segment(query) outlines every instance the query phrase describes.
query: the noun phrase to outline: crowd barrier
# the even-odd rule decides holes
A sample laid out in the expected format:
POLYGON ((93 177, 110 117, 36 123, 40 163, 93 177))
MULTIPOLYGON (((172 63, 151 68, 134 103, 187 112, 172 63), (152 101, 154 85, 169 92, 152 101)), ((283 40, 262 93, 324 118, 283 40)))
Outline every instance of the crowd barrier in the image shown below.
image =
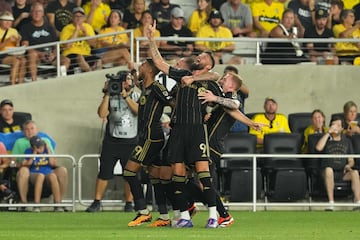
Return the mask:
MULTIPOLYGON (((234 42, 236 47, 234 51, 228 54, 232 56, 238 56, 244 59, 240 64, 246 64, 261 65, 261 55, 263 47, 268 43, 276 42, 279 43, 287 43, 291 42, 304 43, 310 42, 317 43, 328 43, 333 44, 339 42, 359 43, 360 39, 352 38, 333 38, 329 39, 309 38, 283 39, 285 38, 250 38, 246 37, 238 38, 207 38, 185 37, 161 37, 154 39, 157 41, 183 41, 194 42, 198 41, 219 42, 234 42)), ((131 60, 138 64, 144 59, 140 57, 140 42, 147 41, 147 38, 141 37, 134 38, 133 29, 129 29, 124 31, 79 38, 65 41, 60 41, 49 43, 23 47, 18 50, 16 48, 3 51, 0 52, 0 55, 7 54, 12 54, 17 51, 24 51, 32 49, 51 47, 55 47, 57 54, 56 66, 40 64, 37 67, 45 71, 51 69, 53 69, 56 73, 55 77, 59 77, 63 75, 60 64, 60 56, 62 45, 79 41, 94 39, 96 39, 107 36, 113 36, 119 34, 128 34, 129 36, 130 52, 131 60)), ((8 73, 10 66, 2 64, 0 64, 0 74, 8 73)))
POLYGON ((42 207, 70 207, 74 213, 76 210, 76 198, 75 194, 76 188, 76 183, 75 179, 76 173, 76 165, 77 167, 76 161, 74 157, 70 155, 55 154, 51 155, 47 154, 14 154, 12 155, 0 155, 1 158, 17 157, 25 158, 38 157, 52 157, 66 159, 64 160, 69 161, 72 167, 72 177, 71 181, 69 181, 71 189, 71 200, 69 201, 65 200, 64 199, 62 203, 42 203, 38 204, 32 203, 25 203, 27 204, 21 203, 0 203, 0 207, 35 207, 33 206, 42 207))
MULTIPOLYGON (((314 207, 324 207, 328 206, 329 202, 313 202, 310 197, 306 202, 302 201, 294 202, 270 202, 266 200, 266 197, 264 202, 257 201, 257 175, 258 159, 273 158, 283 158, 306 159, 318 159, 314 161, 319 161, 319 159, 330 158, 360 158, 360 154, 346 154, 342 155, 320 154, 237 154, 227 153, 222 155, 221 166, 226 166, 226 159, 235 158, 252 158, 252 169, 251 167, 252 175, 252 202, 237 203, 226 203, 226 205, 233 206, 244 206, 251 207, 252 211, 256 212, 259 207, 264 207, 265 210, 269 209, 269 207, 307 207, 310 211, 314 207)), ((336 207, 356 207, 355 203, 341 202, 337 202, 333 205, 336 207)))
MULTIPOLYGON (((277 209, 285 209, 288 207, 292 208, 304 207, 311 211, 313 207, 324 207, 328 206, 328 202, 315 202, 310 198, 299 201, 291 202, 272 202, 265 200, 258 200, 256 195, 257 191, 257 163, 259 159, 272 158, 285 158, 308 159, 339 158, 339 157, 346 158, 356 158, 360 159, 360 154, 342 155, 318 154, 227 154, 222 154, 221 166, 226 166, 226 159, 235 158, 252 158, 252 165, 251 169, 252 173, 252 200, 248 202, 226 202, 225 205, 231 207, 248 207, 254 212, 258 211, 261 208, 265 210, 271 210, 272 207, 277 207, 277 209)), ((59 154, 51 155, 24 155, 10 155, 13 157, 48 157, 50 156, 58 158, 63 158, 70 162, 72 166, 72 178, 69 182, 71 186, 71 201, 63 200, 63 203, 39 203, 41 204, 29 203, 25 204, 19 203, 12 204, 6 203, 0 203, 0 207, 31 207, 35 206, 44 207, 71 207, 73 212, 75 212, 77 203, 83 206, 88 206, 91 200, 82 199, 82 175, 83 165, 85 165, 85 160, 96 158, 99 158, 99 154, 87 154, 80 157, 77 164, 74 157, 70 155, 57 155, 59 154), (76 200, 76 186, 78 187, 78 197, 76 200), (76 185, 76 167, 77 169, 77 177, 78 181, 76 185)), ((334 203, 334 207, 356 207, 355 203, 344 201, 334 203)), ((116 205, 118 206, 124 202, 121 200, 103 200, 104 203, 112 206, 116 205)), ((9 155, 0 155, 0 157, 9 157, 9 155)))

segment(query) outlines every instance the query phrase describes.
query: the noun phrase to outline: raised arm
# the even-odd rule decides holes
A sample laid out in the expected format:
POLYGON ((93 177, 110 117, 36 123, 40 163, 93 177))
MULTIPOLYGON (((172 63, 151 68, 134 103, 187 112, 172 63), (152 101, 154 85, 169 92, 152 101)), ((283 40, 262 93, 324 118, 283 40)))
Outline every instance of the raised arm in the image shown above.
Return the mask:
POLYGON ((169 74, 169 70, 170 66, 169 64, 165 62, 160 53, 154 37, 155 36, 156 26, 156 21, 155 19, 153 25, 144 26, 144 36, 146 36, 148 38, 149 42, 150 54, 154 63, 158 69, 167 75, 169 74))

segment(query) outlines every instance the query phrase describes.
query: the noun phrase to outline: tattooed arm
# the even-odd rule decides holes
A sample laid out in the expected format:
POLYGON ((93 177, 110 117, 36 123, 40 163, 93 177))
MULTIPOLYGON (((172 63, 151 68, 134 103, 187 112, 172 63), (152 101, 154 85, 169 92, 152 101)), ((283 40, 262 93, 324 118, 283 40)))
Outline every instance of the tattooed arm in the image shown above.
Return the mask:
POLYGON ((202 104, 208 103, 209 102, 213 102, 218 104, 226 108, 231 109, 238 109, 240 105, 240 103, 238 100, 229 98, 222 97, 214 95, 211 91, 207 90, 203 91, 205 92, 200 92, 198 95, 199 99, 202 100, 202 104))

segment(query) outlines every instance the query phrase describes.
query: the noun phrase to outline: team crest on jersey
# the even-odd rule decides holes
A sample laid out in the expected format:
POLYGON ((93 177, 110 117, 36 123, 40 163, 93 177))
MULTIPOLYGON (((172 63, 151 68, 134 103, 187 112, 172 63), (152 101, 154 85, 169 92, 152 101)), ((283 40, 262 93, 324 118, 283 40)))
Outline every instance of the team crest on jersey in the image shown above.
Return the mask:
POLYGON ((205 87, 201 87, 199 88, 198 89, 198 93, 201 93, 206 91, 206 88, 205 87))
POLYGON ((141 96, 139 103, 140 101, 140 105, 145 105, 146 101, 146 97, 145 96, 141 96))

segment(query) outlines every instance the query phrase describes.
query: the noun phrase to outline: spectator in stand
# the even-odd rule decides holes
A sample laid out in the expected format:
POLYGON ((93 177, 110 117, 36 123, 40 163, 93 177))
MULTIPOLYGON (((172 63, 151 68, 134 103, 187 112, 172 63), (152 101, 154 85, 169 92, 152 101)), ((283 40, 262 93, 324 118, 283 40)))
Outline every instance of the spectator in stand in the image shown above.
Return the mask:
MULTIPOLYGON (((9 158, 1 157, 0 160, 0 201, 4 200, 5 201, 9 201, 9 199, 13 199, 16 197, 16 193, 11 190, 10 185, 11 185, 6 176, 9 169, 12 170, 8 167, 14 167, 12 166, 11 166, 9 158)), ((0 154, 2 155, 6 155, 7 153, 6 147, 5 147, 4 143, 0 142, 0 154)))
MULTIPOLYGON (((336 56, 336 52, 333 46, 333 44, 329 43, 318 43, 306 43, 306 47, 310 61, 319 64, 333 64, 338 65, 339 61, 338 57, 336 56)), ((322 9, 318 9, 315 14, 315 25, 305 30, 304 38, 333 38, 334 36, 332 31, 327 27, 328 13, 322 9)))
POLYGON ((171 12, 173 8, 178 7, 180 8, 180 6, 176 4, 172 4, 171 5, 170 0, 160 0, 160 2, 158 3, 152 3, 149 5, 149 9, 152 15, 157 22, 157 27, 160 31, 161 30, 163 26, 164 26, 170 22, 171 12))
MULTIPOLYGON (((34 186, 34 203, 40 203, 44 182, 49 182, 52 194, 54 199, 54 203, 61 203, 62 199, 61 199, 59 182, 52 168, 56 166, 56 161, 54 157, 33 157, 29 158, 25 158, 22 162, 20 166, 30 168, 30 181, 34 186)), ((33 136, 35 137, 30 138, 30 143, 31 147, 25 150, 24 154, 49 154, 51 153, 46 143, 38 136, 33 136)), ((53 208, 57 212, 64 212, 63 208, 57 207, 53 208)), ((40 212, 40 207, 34 207, 33 210, 35 212, 40 212)))
MULTIPOLYGON (((185 23, 184 16, 184 11, 180 8, 176 7, 172 9, 170 23, 164 26, 161 30, 161 37, 173 37, 174 40, 178 37, 192 37, 192 32, 185 26, 184 21, 185 23)), ((175 60, 182 57, 190 57, 193 53, 194 47, 193 42, 182 41, 178 40, 172 41, 162 41, 160 46, 160 50, 165 59, 170 60, 175 60)))
MULTIPOLYGON (((113 66, 128 65, 129 69, 133 69, 133 63, 131 60, 129 49, 130 45, 129 42, 129 38, 127 34, 123 33, 124 34, 119 34, 111 36, 103 37, 98 39, 98 44, 97 49, 102 52, 101 56, 102 64, 112 64, 113 66)), ((98 34, 106 34, 114 32, 120 32, 125 30, 121 25, 121 12, 118 10, 112 10, 109 17, 106 25, 101 28, 98 34)))
POLYGON ((134 29, 140 26, 141 24, 141 18, 142 14, 147 8, 145 0, 132 0, 130 5, 128 9, 126 9, 124 14, 123 21, 123 27, 126 29, 134 29))
POLYGON ((268 37, 270 33, 270 31, 274 28, 280 23, 285 9, 283 3, 277 2, 273 0, 264 0, 261 2, 256 2, 251 5, 251 7, 253 18, 254 27, 257 32, 258 37, 268 37))
POLYGON ((331 6, 329 12, 329 16, 327 26, 328 28, 333 29, 333 25, 334 26, 338 24, 341 24, 341 20, 340 16, 342 11, 344 8, 344 4, 342 0, 331 0, 331 6))
MULTIPOLYGON (((87 40, 83 40, 66 44, 64 47, 63 55, 70 59, 70 73, 72 73, 75 66, 80 67, 81 71, 86 72, 93 70, 101 66, 101 61, 98 57, 91 55, 91 47, 96 47, 96 39, 91 39, 87 40)), ((80 38, 84 37, 95 36, 95 33, 91 25, 85 22, 84 23, 85 13, 81 7, 77 7, 73 9, 72 23, 66 25, 60 33, 60 41, 80 38)))
POLYGON ((188 27, 191 31, 193 34, 195 37, 200 28, 207 24, 207 20, 209 15, 210 14, 212 9, 212 5, 211 0, 198 0, 197 3, 198 6, 196 10, 193 11, 189 19, 188 23, 188 27))
MULTIPOLYGON (((26 150, 31 147, 30 140, 32 138, 35 136, 39 136, 43 135, 45 137, 41 137, 42 141, 44 141, 47 147, 48 154, 54 154, 54 144, 49 137, 45 134, 40 133, 34 121, 28 119, 23 125, 23 130, 25 137, 17 139, 15 143, 11 152, 13 154, 24 154, 26 150)), ((22 203, 27 203, 27 198, 29 186, 30 172, 28 167, 20 167, 18 171, 16 176, 18 188, 20 199, 22 203)), ((68 173, 66 168, 62 166, 53 165, 53 171, 57 178, 59 183, 60 189, 60 197, 62 200, 66 193, 68 184, 68 173)), ((24 159, 20 158, 16 158, 17 164, 21 165, 24 159)), ((22 210, 26 210, 23 207, 22 210)))
POLYGON ((72 11, 76 6, 76 4, 67 0, 56 0, 49 3, 46 9, 46 15, 50 23, 56 30, 57 37, 60 33, 63 28, 72 21, 72 11))
POLYGON ((226 2, 228 1, 226 0, 216 0, 214 1, 213 1, 212 5, 214 9, 220 10, 221 5, 226 2))
MULTIPOLYGON (((330 211, 334 211, 334 181, 336 180, 351 181, 351 186, 354 196, 354 203, 358 205, 354 210, 359 210, 360 206, 360 186, 359 173, 357 170, 353 169, 355 162, 353 158, 348 158, 341 157, 337 158, 322 159, 321 163, 321 167, 323 170, 324 182, 329 202, 328 207, 324 210, 330 211)), ((352 145, 351 140, 344 136, 342 133, 344 125, 343 119, 340 117, 335 117, 331 119, 329 131, 323 135, 323 136, 318 142, 316 146, 316 150, 320 152, 322 151, 326 154, 334 154, 338 155, 345 154, 353 154, 353 149, 352 145)))
MULTIPOLYGON (((353 10, 349 9, 344 9, 341 13, 341 24, 336 25, 333 27, 333 31, 335 38, 360 38, 360 21, 355 22, 355 18, 353 10)), ((338 42, 334 45, 341 64, 353 64, 354 59, 360 56, 360 42, 338 42)))
POLYGON ((351 136, 354 134, 360 134, 359 122, 357 120, 358 116, 358 112, 356 103, 352 101, 349 101, 345 103, 343 107, 344 117, 344 132, 346 135, 347 136, 351 136))
POLYGON ((308 148, 309 136, 309 135, 316 134, 326 134, 324 133, 328 132, 328 127, 325 126, 325 114, 319 109, 315 109, 312 113, 311 121, 312 121, 311 125, 308 126, 304 131, 304 139, 302 147, 302 153, 307 153, 308 148))
MULTIPOLYGON (((240 64, 240 60, 237 60, 234 55, 229 61, 222 60, 225 53, 231 53, 235 49, 235 45, 233 41, 224 41, 220 42, 214 41, 195 41, 195 49, 201 52, 208 51, 212 51, 214 55, 215 63, 218 64, 220 63, 235 64, 235 63, 240 64)), ((202 27, 198 32, 196 37, 201 38, 226 38, 231 39, 233 38, 232 33, 230 29, 222 25, 224 21, 221 14, 219 10, 213 10, 210 14, 208 20, 209 24, 202 27)))
POLYGON ((0 0, 0 7, 1 11, 7 11, 11 12, 11 6, 8 1, 4 0, 0 0))
MULTIPOLYGON (((20 45, 21 37, 16 29, 11 27, 14 19, 10 11, 6 11, 1 13, 0 14, 0 51, 5 51, 9 49, 14 48, 20 45)), ((26 61, 23 55, 13 55, 17 53, 16 52, 9 54, 4 54, 0 55, 0 63, 9 65, 11 66, 10 73, 10 81, 12 85, 19 83, 23 83, 24 81, 26 66, 26 61)))
POLYGON ((21 132, 22 130, 22 125, 25 121, 24 119, 20 117, 14 116, 14 106, 12 101, 8 99, 5 99, 1 101, 0 106, 0 132, 5 133, 21 132))
POLYGON ((116 10, 114 9, 121 11, 123 14, 130 5, 131 4, 131 0, 109 0, 108 3, 110 7, 110 8, 116 10))
MULTIPOLYGON (((141 20, 141 25, 134 30, 134 39, 136 39, 138 37, 143 37, 144 35, 144 27, 148 26, 153 24, 154 21, 152 16, 150 10, 145 10, 142 14, 141 20)), ((139 47, 140 51, 139 56, 140 54, 140 60, 141 60, 149 56, 149 41, 145 40, 139 42, 140 46, 139 47)), ((154 38, 159 37, 160 37, 160 31, 158 30, 156 30, 154 38)), ((160 41, 156 41, 158 47, 159 47, 161 42, 160 41)))
POLYGON ((288 5, 288 8, 292 9, 294 11, 295 15, 295 25, 298 29, 298 37, 301 38, 305 35, 304 34, 305 30, 310 28, 313 26, 312 13, 313 9, 314 11, 314 5, 315 1, 313 0, 291 0, 288 5))
POLYGON ((359 3, 359 0, 342 0, 344 4, 344 9, 353 9, 354 6, 359 3))
MULTIPOLYGON (((30 46, 34 45, 54 42, 58 40, 54 27, 46 20, 44 12, 44 8, 42 4, 36 1, 31 7, 31 22, 24 25, 20 31, 20 35, 22 36, 22 41, 21 45, 26 46, 30 46)), ((44 47, 42 48, 31 49, 27 51, 28 65, 32 81, 36 81, 38 76, 38 71, 37 67, 38 63, 41 63, 51 65, 56 65, 56 49, 53 47, 44 47)), ((67 67, 69 64, 69 59, 61 57, 61 65, 65 65, 67 67)))
MULTIPOLYGON (((269 42, 266 47, 265 51, 262 53, 261 60, 263 64, 297 64, 307 60, 304 56, 299 42, 290 41, 288 42, 269 42)), ((281 23, 271 30, 269 37, 272 38, 279 38, 292 39, 297 38, 297 34, 294 30, 295 22, 295 14, 292 9, 286 9, 283 14, 282 18, 281 23)))
MULTIPOLYGON (((242 81, 242 83, 240 87, 237 92, 237 99, 239 102, 240 104, 239 109, 244 115, 244 111, 245 99, 248 97, 249 93, 249 89, 244 83, 244 81, 242 81)), ((236 121, 230 130, 232 132, 247 132, 248 130, 248 126, 242 122, 237 120, 236 121)), ((225 67, 224 71, 224 75, 230 72, 231 72, 237 75, 239 74, 239 72, 237 68, 231 65, 229 65, 225 67)))
POLYGON ((25 24, 29 22, 30 22, 30 12, 31 4, 27 3, 26 0, 15 0, 14 6, 12 7, 12 11, 14 18, 13 27, 17 29, 19 31, 22 27, 25 24))
POLYGON ((264 135, 274 133, 282 132, 289 133, 291 132, 288 124, 288 120, 284 114, 277 113, 278 105, 276 101, 270 97, 266 97, 264 104, 264 108, 265 112, 256 114, 252 119, 255 122, 265 124, 259 132, 251 127, 249 133, 256 135, 257 139, 257 147, 261 149, 263 145, 264 135))
POLYGON ((83 5, 83 9, 86 16, 87 16, 86 23, 90 24, 96 33, 98 33, 102 26, 106 24, 111 11, 110 6, 106 3, 101 0, 92 0, 83 5))
POLYGON ((256 37, 256 33, 253 30, 253 19, 250 7, 247 5, 242 3, 241 0, 230 0, 230 1, 223 3, 220 8, 220 11, 224 19, 224 25, 231 29, 232 33, 234 37, 256 37))

